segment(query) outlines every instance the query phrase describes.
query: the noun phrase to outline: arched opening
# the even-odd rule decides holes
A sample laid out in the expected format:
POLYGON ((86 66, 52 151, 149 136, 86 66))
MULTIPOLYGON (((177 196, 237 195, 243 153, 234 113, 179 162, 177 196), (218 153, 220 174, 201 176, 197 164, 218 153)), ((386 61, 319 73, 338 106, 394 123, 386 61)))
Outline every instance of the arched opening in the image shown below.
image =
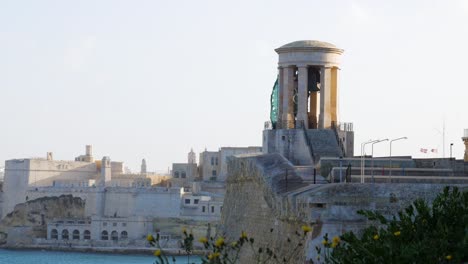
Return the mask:
POLYGON ((104 230, 103 232, 102 230, 101 236, 101 240, 109 240, 108 233, 108 232, 104 230))
POLYGON ((51 239, 53 239, 57 240, 58 238, 58 231, 56 229, 52 229, 51 232, 51 239))
POLYGON ((115 241, 119 240, 118 239, 118 232, 116 231, 112 231, 111 235, 111 239, 115 241))
POLYGON ((68 240, 69 238, 69 233, 67 229, 66 229, 62 231, 62 239, 64 240, 68 240))
POLYGON ((80 238, 80 234, 79 230, 74 230, 72 234, 72 239, 75 240, 79 240, 80 238))
POLYGON ((121 239, 127 239, 128 237, 128 233, 126 231, 122 231, 121 234, 121 239))
POLYGON ((86 240, 90 240, 91 238, 91 234, 89 230, 85 230, 84 233, 84 239, 86 240))

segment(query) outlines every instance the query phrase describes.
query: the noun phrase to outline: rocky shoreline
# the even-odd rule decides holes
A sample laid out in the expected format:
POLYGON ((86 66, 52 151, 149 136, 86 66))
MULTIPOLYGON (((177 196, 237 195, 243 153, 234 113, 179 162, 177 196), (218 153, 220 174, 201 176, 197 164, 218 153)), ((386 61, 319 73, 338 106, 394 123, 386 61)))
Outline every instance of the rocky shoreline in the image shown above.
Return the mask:
MULTIPOLYGON (((155 248, 145 247, 96 247, 74 246, 73 247, 67 246, 61 246, 39 245, 29 245, 25 246, 0 246, 0 249, 17 250, 19 251, 24 250, 33 250, 56 251, 72 252, 91 253, 115 254, 130 255, 153 255, 155 248)), ((174 256, 187 256, 183 250, 174 248, 162 249, 167 255, 174 256)), ((203 256, 206 252, 202 250, 194 250, 192 256, 203 256)))

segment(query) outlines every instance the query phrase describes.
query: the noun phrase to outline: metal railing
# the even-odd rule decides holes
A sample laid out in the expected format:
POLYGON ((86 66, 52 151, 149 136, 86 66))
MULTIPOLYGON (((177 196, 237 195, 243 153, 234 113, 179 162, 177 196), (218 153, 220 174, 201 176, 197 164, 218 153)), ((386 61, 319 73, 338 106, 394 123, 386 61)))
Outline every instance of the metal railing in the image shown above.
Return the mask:
POLYGON ((353 132, 353 123, 342 122, 338 122, 332 121, 331 126, 337 130, 340 131, 349 132, 353 132))
MULTIPOLYGON (((338 133, 338 127, 335 122, 332 122, 332 130, 333 130, 338 144, 342 153, 342 156, 345 157, 346 157, 346 153, 343 140, 340 137, 338 133)), ((346 126, 343 127, 346 128, 346 126)), ((345 124, 347 123, 342 123, 345 124)), ((351 128, 352 130, 352 125, 351 128)), ((339 130, 342 131, 344 130, 339 130)))
POLYGON ((315 157, 313 148, 311 142, 307 133, 307 130, 305 126, 305 122, 303 120, 299 120, 297 124, 298 126, 302 127, 302 128, 306 142, 308 147, 309 153, 311 157, 314 164, 316 163, 316 157, 315 157))

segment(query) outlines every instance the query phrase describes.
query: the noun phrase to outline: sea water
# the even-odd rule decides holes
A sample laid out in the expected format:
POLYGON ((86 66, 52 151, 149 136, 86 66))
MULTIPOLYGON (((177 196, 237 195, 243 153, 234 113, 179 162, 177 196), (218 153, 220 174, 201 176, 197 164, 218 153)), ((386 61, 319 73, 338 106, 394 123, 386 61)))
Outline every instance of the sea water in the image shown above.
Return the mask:
MULTIPOLYGON (((89 253, 67 252, 51 251, 29 250, 8 250, 0 249, 0 264, 125 264, 154 264, 157 257, 144 255, 130 255, 108 254, 89 253)), ((176 264, 187 264, 187 256, 176 256, 176 264)), ((189 263, 194 263, 198 264, 201 263, 200 258, 191 255, 189 263)), ((169 258, 171 264, 173 263, 171 258, 169 258)))

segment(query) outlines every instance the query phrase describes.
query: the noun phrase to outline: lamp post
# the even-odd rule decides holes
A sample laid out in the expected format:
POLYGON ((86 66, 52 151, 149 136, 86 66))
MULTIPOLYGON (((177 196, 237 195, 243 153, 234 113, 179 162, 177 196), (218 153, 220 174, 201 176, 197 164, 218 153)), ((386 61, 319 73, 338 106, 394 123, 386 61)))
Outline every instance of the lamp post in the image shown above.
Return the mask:
POLYGON ((373 152, 373 148, 374 144, 380 143, 386 141, 388 141, 388 139, 384 139, 382 140, 378 140, 372 143, 371 146, 371 154, 372 160, 371 167, 372 165, 371 171, 372 179, 372 183, 375 183, 374 174, 374 163, 373 152))
POLYGON ((400 140, 407 139, 407 137, 402 137, 398 138, 390 140, 390 165, 389 178, 391 184, 392 168, 392 142, 400 140))
POLYGON ((451 143, 450 146, 450 161, 452 158, 452 148, 454 144, 455 143, 451 143))
POLYGON ((379 140, 370 140, 366 142, 363 142, 361 145, 361 183, 364 183, 365 169, 365 145, 378 141, 379 140))

